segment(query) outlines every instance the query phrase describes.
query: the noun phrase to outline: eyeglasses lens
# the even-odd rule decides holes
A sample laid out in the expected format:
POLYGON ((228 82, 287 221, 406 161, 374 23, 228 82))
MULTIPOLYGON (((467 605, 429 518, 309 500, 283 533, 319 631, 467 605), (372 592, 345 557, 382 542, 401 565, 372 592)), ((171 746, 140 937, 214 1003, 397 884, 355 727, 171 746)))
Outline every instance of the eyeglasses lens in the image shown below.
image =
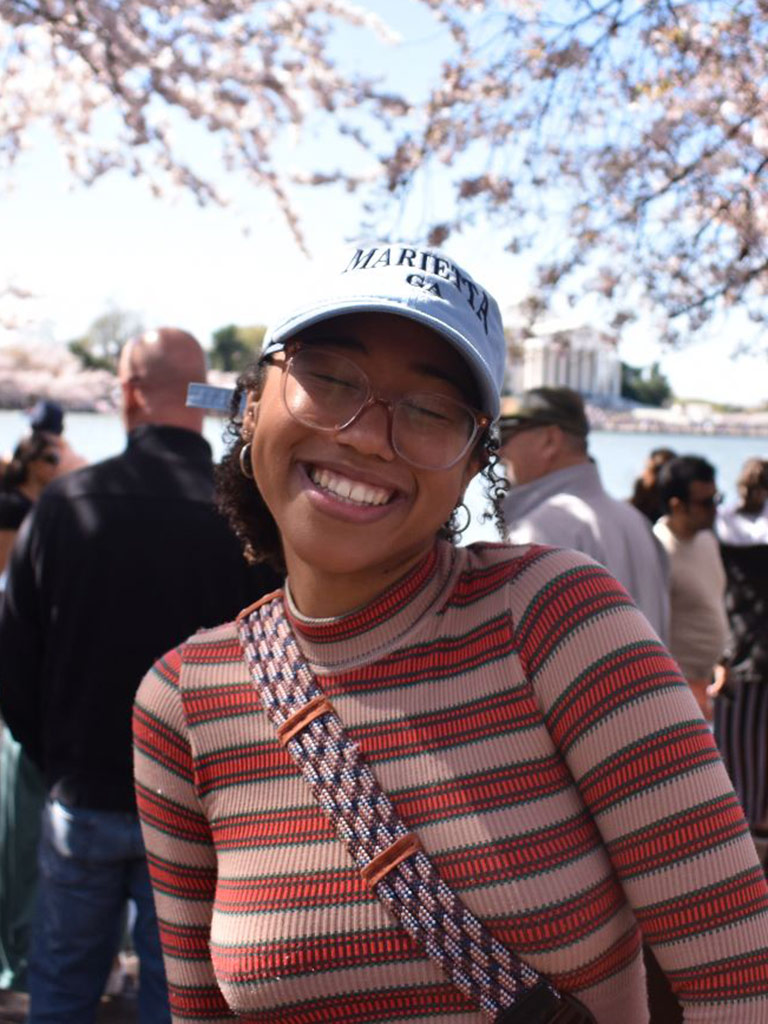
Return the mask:
POLYGON ((368 398, 367 380, 357 365, 348 359, 318 350, 305 350, 301 349, 292 356, 283 379, 283 395, 286 406, 291 414, 301 422, 319 429, 331 430, 346 426, 353 420, 368 398))
POLYGON ((422 468, 436 469, 447 468, 459 460, 467 450, 477 431, 475 416, 469 408, 447 396, 436 393, 410 393, 391 403, 373 398, 368 377, 354 361, 334 353, 312 348, 299 350, 292 355, 283 378, 283 397, 287 409, 297 421, 319 430, 338 430, 350 425, 368 403, 380 401, 391 409, 391 443, 396 452, 407 461, 422 468))
POLYGON ((403 397, 395 404, 392 426, 393 447, 402 457, 416 465, 428 468, 448 468, 463 456, 476 432, 476 421, 470 410, 446 396, 433 393, 413 393, 403 397))

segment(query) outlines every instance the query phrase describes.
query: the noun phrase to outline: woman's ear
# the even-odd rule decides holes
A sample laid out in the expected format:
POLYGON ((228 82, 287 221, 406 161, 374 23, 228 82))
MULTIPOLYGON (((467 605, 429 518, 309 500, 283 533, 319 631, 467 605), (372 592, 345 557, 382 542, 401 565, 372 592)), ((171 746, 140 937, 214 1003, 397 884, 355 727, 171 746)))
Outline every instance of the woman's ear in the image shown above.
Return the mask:
POLYGON ((248 395, 245 410, 242 421, 241 430, 241 435, 244 440, 249 441, 252 437, 257 423, 259 408, 259 399, 255 391, 251 391, 248 395))
POLYGON ((487 457, 484 450, 480 450, 476 449, 467 462, 462 476, 461 489, 461 500, 463 500, 464 493, 471 480, 482 470, 487 461, 487 457))

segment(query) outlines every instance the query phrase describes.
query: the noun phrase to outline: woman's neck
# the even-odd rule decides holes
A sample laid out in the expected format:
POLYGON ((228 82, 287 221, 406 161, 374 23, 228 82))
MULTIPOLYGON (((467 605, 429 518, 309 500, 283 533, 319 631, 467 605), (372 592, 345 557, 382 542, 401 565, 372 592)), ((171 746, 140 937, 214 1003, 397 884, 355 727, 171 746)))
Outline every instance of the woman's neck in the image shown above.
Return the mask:
POLYGON ((403 578, 426 556, 428 550, 418 550, 405 559, 378 573, 351 574, 324 572, 299 560, 287 566, 287 575, 293 604, 299 613, 308 618, 337 618, 351 613, 369 604, 403 578))

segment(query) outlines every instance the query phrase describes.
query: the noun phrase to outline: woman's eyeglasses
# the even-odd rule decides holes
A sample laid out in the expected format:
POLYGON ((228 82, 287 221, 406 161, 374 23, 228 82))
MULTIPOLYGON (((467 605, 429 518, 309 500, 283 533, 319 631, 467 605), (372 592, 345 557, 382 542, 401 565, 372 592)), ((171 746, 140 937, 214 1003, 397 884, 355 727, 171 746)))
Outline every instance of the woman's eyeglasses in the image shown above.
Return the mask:
POLYGON ((412 392, 392 401, 377 397, 366 374, 355 362, 342 355, 320 348, 294 346, 286 351, 287 359, 283 362, 282 395, 287 410, 294 419, 306 426, 322 431, 337 431, 350 426, 370 405, 381 404, 388 410, 390 442, 398 456, 416 467, 433 470, 446 469, 454 465, 467 453, 480 431, 489 425, 491 419, 449 396, 431 392, 412 392))

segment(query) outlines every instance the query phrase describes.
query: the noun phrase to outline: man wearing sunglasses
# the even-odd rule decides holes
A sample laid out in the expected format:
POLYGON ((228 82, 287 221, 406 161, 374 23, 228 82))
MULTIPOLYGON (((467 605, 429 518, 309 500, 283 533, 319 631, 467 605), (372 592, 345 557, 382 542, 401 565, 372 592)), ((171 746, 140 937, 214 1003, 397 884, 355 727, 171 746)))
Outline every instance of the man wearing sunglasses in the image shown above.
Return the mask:
POLYGON ((661 501, 667 512, 654 526, 654 532, 667 552, 670 563, 670 624, 669 649, 678 662, 706 717, 712 718, 711 702, 707 689, 711 683, 714 669, 724 652, 728 636, 728 625, 724 601, 726 578, 713 528, 721 497, 716 488, 714 467, 702 457, 689 455, 675 458, 664 465, 659 474, 659 489, 661 501))

